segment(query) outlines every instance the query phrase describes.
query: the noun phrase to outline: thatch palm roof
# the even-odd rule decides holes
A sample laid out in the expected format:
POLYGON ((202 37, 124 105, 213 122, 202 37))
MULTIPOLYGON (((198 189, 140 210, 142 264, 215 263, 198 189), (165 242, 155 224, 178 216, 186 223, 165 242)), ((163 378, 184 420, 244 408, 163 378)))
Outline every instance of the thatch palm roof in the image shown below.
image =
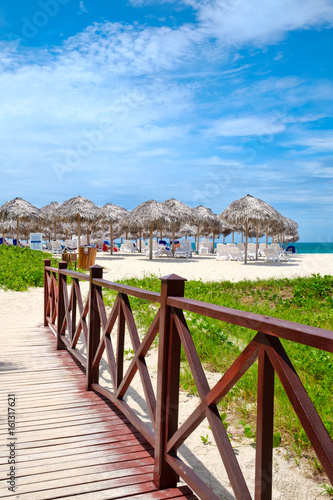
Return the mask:
POLYGON ((173 212, 161 203, 154 200, 150 200, 141 204, 132 210, 124 220, 124 225, 129 229, 134 230, 140 228, 149 231, 152 227, 152 230, 158 229, 162 226, 168 226, 170 227, 177 222, 177 219, 173 212))
POLYGON ((137 230, 144 230, 150 233, 150 260, 152 257, 152 234, 154 230, 159 229, 163 226, 171 227, 178 223, 177 218, 171 210, 161 203, 154 200, 149 200, 134 208, 124 220, 122 225, 128 230, 136 231, 137 230))
POLYGON ((39 220, 43 218, 43 216, 38 208, 32 205, 32 204, 18 197, 10 201, 7 201, 0 209, 0 219, 4 221, 7 220, 15 220, 19 219, 24 220, 39 220))
POLYGON ((264 228, 267 225, 273 226, 281 228, 282 224, 282 215, 270 205, 262 200, 261 200, 250 195, 246 195, 246 196, 231 203, 218 217, 223 221, 225 221, 234 226, 245 228, 246 223, 255 226, 259 225, 264 228))
POLYGON ((58 217, 57 214, 57 210, 60 206, 60 203, 56 202, 57 201, 53 201, 47 205, 43 206, 40 210, 44 216, 45 220, 48 221, 52 221, 52 222, 58 217))
POLYGON ((100 208, 100 220, 108 223, 110 227, 110 251, 113 255, 113 241, 114 237, 113 232, 113 224, 118 224, 124 219, 127 214, 128 216, 128 211, 120 206, 115 205, 111 203, 108 203, 100 208))
MULTIPOLYGON (((269 227, 278 231, 283 229, 284 225, 283 220, 283 216, 269 204, 261 200, 250 195, 246 195, 246 196, 231 203, 219 216, 220 220, 225 221, 239 229, 240 228, 246 233, 246 248, 247 246, 247 239, 249 232, 249 226, 255 227, 257 231, 266 229, 269 227)), ((247 250, 245 253, 245 264, 247 260, 247 250)))
POLYGON ((92 222, 90 221, 95 221, 99 218, 100 214, 100 210, 92 201, 80 196, 78 196, 65 201, 56 211, 56 214, 61 220, 71 222, 77 220, 78 226, 78 241, 80 241, 80 229, 81 221, 92 222))
POLYGON ((79 215, 80 220, 90 221, 94 221, 99 217, 100 213, 100 209, 91 201, 81 196, 78 196, 65 201, 56 211, 56 215, 61 219, 67 221, 73 221, 77 220, 79 215))
POLYGON ((111 203, 106 204, 100 208, 100 219, 110 224, 116 224, 120 222, 127 214, 128 216, 128 212, 126 209, 119 206, 111 203))
MULTIPOLYGON (((57 211, 61 204, 55 201, 52 201, 51 203, 45 206, 40 209, 44 216, 44 218, 45 224, 49 224, 50 222, 54 223, 54 238, 56 241, 57 237, 57 220, 58 218, 57 211)), ((58 229, 59 231, 59 227, 58 225, 58 229)))
POLYGON ((195 219, 195 217, 192 209, 187 205, 180 201, 173 198, 170 199, 165 201, 162 204, 171 210, 175 215, 176 216, 179 223, 184 223, 193 224, 195 219))
POLYGON ((43 215, 39 209, 21 198, 18 197, 10 201, 7 201, 0 209, 0 220, 5 221, 16 221, 17 225, 17 241, 19 238, 19 220, 28 221, 35 221, 43 219, 43 215))
POLYGON ((186 236, 195 236, 197 232, 197 228, 194 225, 184 224, 178 229, 177 234, 181 237, 186 236))
POLYGON ((201 205, 194 208, 193 207, 193 211, 195 219, 195 223, 197 227, 197 252, 199 249, 199 242, 200 234, 205 234, 207 235, 212 232, 213 233, 219 234, 220 227, 220 223, 218 217, 210 208, 201 205))
POLYGON ((212 229, 219 225, 218 217, 215 213, 214 214, 210 208, 201 205, 194 208, 193 207, 193 211, 195 219, 195 224, 202 227, 203 226, 208 227, 212 229))

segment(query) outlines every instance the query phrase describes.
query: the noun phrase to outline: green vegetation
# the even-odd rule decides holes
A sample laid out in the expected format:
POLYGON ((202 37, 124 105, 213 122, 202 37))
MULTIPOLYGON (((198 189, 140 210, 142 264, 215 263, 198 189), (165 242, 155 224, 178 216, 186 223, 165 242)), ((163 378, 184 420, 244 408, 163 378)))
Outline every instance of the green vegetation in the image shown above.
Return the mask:
MULTIPOLYGON (((185 290, 186 297, 251 312, 333 330, 333 277, 314 275, 309 278, 259 280, 254 282, 244 281, 238 283, 190 281, 186 283, 185 290)), ((223 374, 254 336, 256 332, 239 326, 221 322, 192 313, 185 313, 186 320, 202 364, 209 371, 223 374)), ((287 341, 281 341, 284 347, 322 419, 329 434, 333 437, 333 383, 331 375, 333 367, 333 354, 306 346, 287 341)), ((1 245, 0 250, 0 288, 18 291, 27 290, 30 286, 43 286, 43 260, 51 257, 51 265, 57 267, 57 261, 48 254, 28 249, 1 245)), ((280 442, 288 447, 297 464, 303 456, 308 458, 317 474, 323 471, 311 448, 309 441, 295 414, 277 376, 275 382, 275 411, 274 446, 278 446, 280 442)), ((231 390, 219 405, 222 420, 225 426, 239 424, 245 436, 255 438, 256 399, 257 381, 257 364, 255 363, 231 390)), ((139 330, 143 335, 151 323, 159 305, 130 296, 130 301, 139 330)), ((160 291, 161 282, 156 276, 150 275, 142 279, 128 279, 121 282, 133 286, 154 291, 160 291)), ((184 390, 190 393, 196 393, 196 388, 183 350, 181 355, 182 363, 181 383, 184 390)), ((112 305, 116 295, 114 291, 104 290, 105 305, 112 305)), ((133 355, 133 349, 128 349, 126 354, 130 359, 133 355)))
MULTIPOLYGON (((28 248, 23 248, 12 246, 0 245, 0 288, 7 290, 20 291, 24 291, 31 287, 43 286, 43 260, 49 258, 51 259, 51 255, 40 251, 31 250, 28 248)), ((57 260, 51 260, 51 265, 57 266, 57 260)))
MULTIPOLYGON (((333 277, 314 275, 309 278, 260 280, 254 282, 244 281, 238 283, 190 281, 186 283, 185 290, 186 297, 213 303, 224 306, 323 328, 333 330, 333 277)), ((224 373, 257 332, 245 328, 207 318, 191 313, 184 313, 201 361, 206 369, 213 372, 224 373)), ((333 367, 333 354, 306 346, 287 341, 281 341, 284 347, 325 424, 329 434, 333 437, 333 400, 331 396, 333 391, 333 383, 331 375, 333 367)), ((320 465, 313 453, 309 442, 277 376, 275 380, 275 413, 274 446, 278 445, 280 441, 291 449, 296 463, 304 456, 308 458, 317 472, 321 470, 320 465)), ((257 377, 257 364, 255 363, 232 389, 220 404, 220 410, 234 416, 233 420, 241 423, 249 435, 249 429, 255 428, 257 377)), ((156 312, 158 305, 131 296, 130 301, 139 329, 144 333, 148 328, 156 312)), ((160 280, 155 276, 150 275, 141 280, 137 279, 122 280, 122 283, 154 291, 160 291, 160 280)), ((183 351, 181 383, 184 390, 191 393, 196 393, 196 388, 183 351)), ((106 300, 111 306, 115 296, 115 292, 105 291, 106 300)))

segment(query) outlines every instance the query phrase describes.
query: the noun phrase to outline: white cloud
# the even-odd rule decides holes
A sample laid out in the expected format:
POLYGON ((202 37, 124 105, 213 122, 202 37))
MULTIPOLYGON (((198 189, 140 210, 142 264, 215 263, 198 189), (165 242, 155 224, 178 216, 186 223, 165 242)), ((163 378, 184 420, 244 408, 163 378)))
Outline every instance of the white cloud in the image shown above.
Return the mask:
POLYGON ((80 4, 79 5, 81 14, 82 13, 88 13, 88 11, 84 4, 82 0, 80 0, 80 4))
POLYGON ((284 38, 288 32, 301 29, 307 29, 311 27, 332 26, 333 20, 333 3, 329 0, 319 0, 315 2, 310 0, 193 0, 183 0, 197 10, 198 19, 204 31, 222 40, 229 45, 248 43, 258 45, 276 42, 284 38))
POLYGON ((134 6, 137 7, 142 7, 148 5, 156 4, 175 3, 178 1, 176 0, 129 0, 129 3, 134 6))
POLYGON ((284 146, 288 148, 298 146, 305 147, 305 154, 328 153, 333 152, 333 130, 318 130, 316 131, 312 131, 311 134, 307 133, 297 134, 293 139, 289 141, 284 143, 284 146))
POLYGON ((258 136, 275 134, 285 130, 283 123, 277 123, 274 118, 253 116, 245 116, 240 118, 229 117, 217 120, 214 123, 209 129, 209 133, 217 136, 232 137, 258 136))

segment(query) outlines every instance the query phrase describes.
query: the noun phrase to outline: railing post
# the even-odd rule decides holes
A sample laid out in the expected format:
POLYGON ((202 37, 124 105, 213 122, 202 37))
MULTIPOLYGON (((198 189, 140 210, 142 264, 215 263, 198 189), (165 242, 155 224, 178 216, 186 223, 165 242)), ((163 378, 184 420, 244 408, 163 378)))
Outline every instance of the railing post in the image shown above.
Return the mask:
POLYGON ((62 327, 65 315, 64 290, 66 286, 66 276, 60 273, 60 269, 67 269, 67 262, 62 261, 58 263, 58 289, 57 312, 57 350, 61 350, 66 348, 66 347, 61 338, 62 331, 62 327))
POLYGON ((273 429, 274 407, 274 369, 270 360, 264 348, 259 348, 258 361, 258 382, 257 405, 257 421, 256 444, 255 493, 255 500, 272 500, 272 474, 273 444, 273 429))
POLYGON ((157 487, 160 489, 175 487, 179 478, 175 471, 169 466, 165 459, 165 452, 168 439, 174 434, 178 427, 179 383, 180 359, 180 349, 181 345, 178 333, 171 319, 171 308, 167 304, 167 298, 171 296, 184 297, 184 291, 185 279, 173 274, 168 276, 161 278, 161 302, 159 328, 159 340, 158 363, 156 404, 155 435, 154 475, 153 479, 157 487))
POLYGON ((91 385, 94 383, 98 383, 99 373, 99 368, 92 369, 93 360, 97 350, 100 340, 100 317, 99 315, 96 297, 96 292, 101 294, 101 287, 96 286, 92 282, 93 279, 99 279, 103 277, 103 266, 95 265, 90 268, 89 302, 89 319, 88 328, 87 351, 86 383, 86 389, 91 391, 91 385))
POLYGON ((44 259, 44 326, 48 326, 47 315, 47 306, 49 299, 49 294, 48 281, 50 281, 50 271, 46 270, 46 267, 48 267, 52 264, 50 259, 44 259), (47 275, 49 278, 49 280, 47 280, 47 275))

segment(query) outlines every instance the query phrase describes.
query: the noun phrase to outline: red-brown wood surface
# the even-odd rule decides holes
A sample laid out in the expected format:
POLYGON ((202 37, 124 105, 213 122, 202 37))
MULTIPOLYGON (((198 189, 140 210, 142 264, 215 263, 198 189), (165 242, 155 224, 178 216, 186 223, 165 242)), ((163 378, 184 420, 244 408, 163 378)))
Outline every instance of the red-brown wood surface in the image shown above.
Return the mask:
MULTIPOLYGON (((0 497, 6 499, 49 500, 58 498, 94 500, 123 498, 134 499, 139 495, 143 498, 159 500, 177 498, 190 500, 195 498, 189 488, 176 488, 159 492, 153 481, 153 451, 151 446, 116 407, 99 395, 85 389, 85 375, 65 350, 57 350, 55 337, 46 326, 18 331, 3 327, 0 331, 1 352, 0 357, 1 376, 0 399, 7 400, 7 394, 15 394, 16 438, 16 488, 14 493, 8 490, 6 475, 8 471, 8 449, 0 446, 0 497), (156 491, 157 497, 151 496, 156 491)), ((5 442, 8 436, 7 420, 3 418, 0 422, 0 441, 5 442)))
MULTIPOLYGON (((218 497, 190 467, 177 457, 178 448, 206 416, 237 500, 252 499, 216 406, 258 358, 257 435, 255 490, 255 500, 270 500, 272 496, 272 452, 274 405, 274 376, 276 372, 297 414, 330 481, 333 482, 333 443, 286 353, 277 337, 333 352, 333 332, 291 322, 184 298, 184 279, 172 274, 162 279, 161 294, 102 280, 96 273, 97 266, 91 267, 90 276, 68 271, 62 263, 58 269, 51 268, 45 260, 44 283, 44 323, 49 326, 58 339, 59 349, 63 342, 87 370, 87 388, 98 393, 113 406, 113 415, 107 416, 103 408, 98 408, 99 413, 86 417, 85 410, 91 411, 89 397, 96 397, 90 390, 89 396, 84 396, 84 382, 77 379, 74 386, 68 373, 64 373, 52 358, 45 343, 40 344, 32 338, 22 346, 7 346, 8 352, 23 353, 25 344, 48 362, 39 363, 34 370, 59 370, 59 378, 52 378, 50 371, 43 379, 30 380, 20 379, 21 386, 25 391, 22 401, 27 404, 29 396, 42 388, 44 416, 40 419, 40 431, 44 446, 56 446, 60 437, 68 439, 63 448, 74 461, 75 469, 88 466, 95 458, 94 466, 104 465, 105 455, 117 457, 114 476, 100 478, 98 487, 90 493, 76 482, 67 498, 74 499, 135 498, 195 498, 191 491, 176 488, 179 475, 201 499, 212 500, 218 497), (257 332, 251 341, 214 386, 210 388, 184 315, 183 310, 245 327, 257 332), (182 345, 200 397, 199 405, 178 429, 180 349, 182 345), (141 341, 129 300, 131 296, 161 304, 160 308, 141 341), (137 371, 140 375, 152 426, 147 425, 123 398, 137 371), (145 357, 159 332, 157 392, 155 397, 145 357), (105 350, 113 388, 102 387, 98 382, 98 371, 105 350), (129 452, 134 455, 132 465, 140 458, 143 469, 122 476, 118 473, 129 452), (124 374, 124 341, 128 333, 135 355, 124 374), (108 315, 103 299, 103 287, 119 292, 108 315), (79 281, 81 277, 85 281, 90 279, 89 298, 83 306, 79 281), (75 348, 81 333, 88 352, 88 360, 75 348), (73 278, 70 299, 65 284, 66 276, 73 278), (81 464, 76 463, 85 436, 87 432, 81 464), (104 416, 113 428, 108 432, 104 430, 104 416), (55 401, 61 393, 64 399, 57 405, 55 401), (80 317, 76 327, 76 303, 80 317), (51 413, 54 409, 59 410, 56 420, 51 413), (94 430, 87 431, 88 419, 94 430), (101 447, 96 454, 94 448, 98 442, 101 447), (153 474, 147 469, 153 462, 153 474), (108 439, 106 443, 99 443, 104 436, 108 439), (70 399, 70 394, 75 395, 75 404, 70 399), (42 384, 49 384, 45 391, 42 384)), ((32 419, 30 414, 21 429, 27 451, 33 447, 32 419)), ((49 461, 50 474, 62 474, 65 460, 49 461)), ((65 351, 58 351, 57 357, 68 364, 65 351)), ((74 367, 65 366, 70 373, 75 372, 74 367)))

